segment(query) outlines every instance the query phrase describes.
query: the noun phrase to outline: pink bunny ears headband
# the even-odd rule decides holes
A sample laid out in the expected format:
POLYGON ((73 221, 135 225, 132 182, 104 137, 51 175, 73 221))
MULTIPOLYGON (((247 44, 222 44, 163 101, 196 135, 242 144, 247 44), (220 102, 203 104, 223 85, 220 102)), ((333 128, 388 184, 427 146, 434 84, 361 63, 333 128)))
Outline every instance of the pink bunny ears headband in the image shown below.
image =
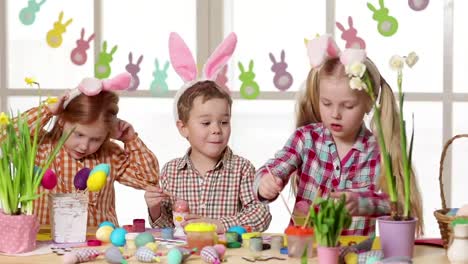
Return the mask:
POLYGON ((181 37, 177 33, 171 32, 169 39, 169 53, 172 66, 185 83, 177 92, 174 98, 174 116, 177 122, 178 119, 177 104, 182 94, 190 87, 197 82, 205 80, 215 80, 218 74, 226 64, 231 57, 235 49, 237 42, 237 37, 235 33, 230 33, 215 50, 207 60, 203 68, 202 74, 201 78, 197 78, 198 70, 193 55, 181 37))
POLYGON ((342 53, 336 43, 334 39, 329 35, 323 35, 307 41, 307 50, 309 58, 310 63, 313 68, 317 68, 321 66, 327 60, 335 58, 339 58, 341 63, 346 66, 358 62, 363 62, 366 58, 366 51, 363 49, 352 49, 354 48, 345 49, 342 53))
POLYGON ((64 102, 64 109, 71 101, 82 93, 88 96, 94 96, 98 94, 102 91, 112 91, 125 90, 129 88, 132 81, 132 77, 131 77, 130 73, 126 72, 118 75, 113 78, 109 79, 102 80, 95 78, 84 78, 80 83, 77 88, 73 89, 69 94, 68 100, 64 102))

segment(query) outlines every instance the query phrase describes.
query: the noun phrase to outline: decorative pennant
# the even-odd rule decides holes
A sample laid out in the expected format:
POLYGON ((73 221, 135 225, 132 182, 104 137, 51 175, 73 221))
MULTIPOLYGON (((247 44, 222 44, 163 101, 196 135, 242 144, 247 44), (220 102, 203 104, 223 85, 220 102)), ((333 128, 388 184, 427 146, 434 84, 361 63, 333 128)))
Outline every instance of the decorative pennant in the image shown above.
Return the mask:
POLYGON ((166 82, 167 76, 167 71, 169 67, 169 63, 170 62, 166 61, 162 70, 160 69, 158 60, 156 57, 155 62, 155 71, 153 72, 153 76, 154 78, 151 84, 150 89, 151 93, 155 96, 160 96, 165 94, 168 93, 168 86, 166 82))
POLYGON ((238 64, 239 70, 240 68, 241 74, 239 75, 239 79, 242 83, 241 87, 240 88, 240 93, 243 98, 248 99, 253 99, 257 98, 260 93, 260 90, 258 84, 254 81, 255 75, 253 71, 254 64, 253 60, 250 60, 249 66, 249 70, 246 72, 242 63, 240 61, 238 64))
POLYGON ((36 14, 40 9, 41 5, 43 5, 44 4, 46 0, 42 0, 42 1, 38 3, 34 0, 29 0, 28 2, 28 6, 22 9, 19 14, 19 18, 21 23, 25 25, 29 25, 33 24, 35 20, 36 14))
POLYGON ((103 42, 102 51, 99 53, 98 60, 95 64, 95 77, 99 79, 104 79, 109 77, 111 73, 111 69, 110 62, 111 62, 113 58, 113 54, 117 51, 118 46, 116 44, 112 49, 110 53, 106 53, 107 47, 107 42, 105 41, 103 42))
POLYGON ((374 12, 373 17, 373 19, 377 21, 378 22, 378 26, 377 27, 380 34, 387 37, 390 36, 394 35, 397 31, 398 27, 398 22, 395 17, 389 16, 389 9, 384 6, 384 0, 379 0, 380 9, 377 10, 372 4, 368 3, 367 4, 368 8, 372 11, 374 12))
POLYGON ((63 14, 63 10, 59 15, 59 20, 54 23, 53 28, 47 33, 47 37, 46 40, 48 45, 53 48, 57 48, 61 46, 63 40, 62 38, 62 34, 66 31, 66 27, 71 23, 72 23, 73 19, 69 19, 65 24, 62 24, 63 14))
POLYGON ((86 51, 88 50, 90 46, 90 42, 94 39, 95 35, 94 33, 90 35, 88 39, 84 41, 85 30, 86 29, 82 28, 81 33, 81 38, 76 41, 77 45, 77 47, 76 48, 72 50, 70 57, 72 62, 76 65, 82 65, 86 63, 87 59, 87 55, 86 51))
POLYGON ((365 49, 366 47, 365 41, 361 38, 357 36, 357 30, 353 25, 353 20, 351 16, 348 16, 348 22, 349 28, 345 29, 343 25, 341 23, 337 22, 336 23, 337 28, 341 30, 343 33, 341 34, 341 38, 346 41, 346 45, 345 46, 346 48, 365 49))
POLYGON ((226 91, 226 92, 231 93, 231 92, 228 86, 227 85, 228 77, 227 79, 227 74, 228 64, 226 64, 220 71, 217 76, 215 81, 220 87, 226 91))
POLYGON ((288 65, 285 61, 285 53, 283 49, 281 52, 281 61, 277 62, 273 54, 269 53, 270 58, 273 63, 271 69, 275 74, 273 80, 275 87, 281 91, 285 91, 290 88, 293 82, 293 78, 291 74, 290 73, 286 71, 286 69, 288 65))
POLYGON ((421 11, 425 9, 428 5, 429 4, 429 0, 408 0, 408 4, 411 9, 415 11, 421 11))
POLYGON ((137 74, 140 70, 140 65, 143 59, 143 55, 141 55, 138 59, 136 64, 133 64, 133 56, 132 52, 130 52, 128 57, 129 61, 125 68, 127 72, 131 74, 132 76, 132 81, 130 86, 128 90, 131 91, 137 90, 138 86, 139 86, 140 82, 139 78, 137 74))

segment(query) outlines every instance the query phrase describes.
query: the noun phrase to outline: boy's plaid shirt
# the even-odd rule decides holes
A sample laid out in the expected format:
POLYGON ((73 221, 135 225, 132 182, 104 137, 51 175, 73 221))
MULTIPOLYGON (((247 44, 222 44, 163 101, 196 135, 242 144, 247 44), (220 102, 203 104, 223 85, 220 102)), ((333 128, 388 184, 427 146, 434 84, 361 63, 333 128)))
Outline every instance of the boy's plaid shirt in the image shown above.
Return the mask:
MULTIPOLYGON (((51 192, 40 187, 38 191, 46 193, 34 202, 34 212, 38 217, 40 224, 50 224, 48 202, 48 193, 72 193, 77 191, 74 186, 73 180, 76 173, 80 170, 86 167, 91 169, 101 163, 106 163, 110 165, 111 169, 109 176, 108 174, 106 185, 98 192, 88 192, 89 197, 88 216, 88 226, 97 226, 104 221, 110 221, 118 225, 117 217, 115 209, 115 197, 114 182, 117 181, 125 185, 138 189, 143 189, 147 186, 157 184, 159 171, 158 162, 155 156, 145 145, 138 137, 135 139, 126 143, 123 149, 113 142, 108 155, 99 152, 99 151, 80 160, 75 160, 62 148, 57 155, 50 167, 55 172, 58 177, 58 182, 56 187, 51 192)), ((39 147, 36 159, 36 164, 41 164, 51 153, 55 143, 45 139, 39 147)), ((39 116, 38 108, 33 108, 26 112, 29 126, 33 127, 39 116)), ((52 116, 46 107, 41 107, 41 128, 45 126, 50 120, 52 116)), ((46 133, 41 131, 40 134, 46 133)))
POLYGON ((354 216, 350 228, 342 232, 343 235, 368 235, 375 232, 375 220, 373 216, 388 214, 390 210, 388 196, 382 193, 378 193, 377 186, 380 174, 380 154, 378 145, 372 133, 363 125, 351 150, 340 160, 335 143, 329 130, 324 127, 322 123, 315 123, 298 128, 282 149, 275 154, 275 158, 271 159, 257 172, 254 186, 255 194, 257 195, 261 177, 268 172, 265 166, 269 166, 271 172, 282 179, 286 186, 292 173, 296 172, 297 188, 296 203, 300 201, 306 201, 310 204, 320 188, 322 196, 326 196, 331 192, 354 192, 359 194, 359 216, 354 216))
MULTIPOLYGON (((255 231, 264 231, 269 225, 271 218, 268 205, 261 203, 255 196, 252 189, 255 173, 255 169, 249 161, 239 156, 233 154, 229 147, 227 147, 222 159, 218 162, 214 169, 207 172, 205 176, 200 175, 193 166, 189 156, 190 149, 184 157, 172 160, 163 167, 160 177, 161 188, 179 199, 183 199, 188 202, 190 213, 214 219, 219 219, 227 230, 229 227, 238 225, 245 226, 250 226, 255 231)), ((163 200, 161 207, 161 216, 152 223, 152 227, 160 227, 173 226, 172 209, 173 200, 163 200)))

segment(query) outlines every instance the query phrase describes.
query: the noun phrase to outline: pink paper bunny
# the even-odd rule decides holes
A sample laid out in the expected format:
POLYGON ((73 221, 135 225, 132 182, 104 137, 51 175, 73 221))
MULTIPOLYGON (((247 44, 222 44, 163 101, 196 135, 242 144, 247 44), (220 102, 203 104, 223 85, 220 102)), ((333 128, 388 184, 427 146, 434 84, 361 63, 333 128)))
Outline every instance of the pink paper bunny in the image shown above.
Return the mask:
POLYGON ((141 55, 138 59, 136 64, 133 64, 133 57, 132 52, 130 52, 128 57, 129 61, 125 68, 126 68, 127 72, 131 74, 133 79, 132 78, 132 82, 128 90, 131 91, 133 91, 137 89, 139 85, 140 81, 138 76, 137 75, 137 74, 140 70, 140 65, 143 59, 143 55, 141 55))
POLYGON ((290 88, 293 82, 293 78, 291 74, 290 73, 286 71, 286 69, 288 65, 285 61, 285 53, 283 49, 281 52, 281 61, 277 62, 273 54, 269 53, 270 58, 273 63, 273 65, 271 69, 275 74, 273 81, 275 87, 282 91, 284 91, 290 88))
POLYGON ((181 37, 177 33, 171 32, 169 39, 169 50, 170 60, 175 71, 181 77, 185 83, 177 92, 174 98, 174 115, 176 120, 178 120, 177 107, 177 103, 180 97, 186 89, 190 87, 198 81, 209 80, 215 80, 221 70, 226 64, 231 57, 235 49, 237 42, 237 37, 235 33, 230 33, 216 49, 207 60, 203 68, 201 78, 197 78, 198 70, 193 55, 181 37))
POLYGON ((74 64, 78 65, 82 65, 86 63, 87 59, 87 55, 86 50, 88 50, 90 46, 90 42, 94 39, 95 35, 94 33, 86 40, 84 40, 85 29, 83 28, 82 27, 81 34, 81 38, 75 42, 78 44, 76 48, 72 50, 71 55, 71 60, 74 64))
POLYGON ((366 45, 364 40, 361 38, 357 36, 357 31, 353 26, 353 20, 351 16, 349 16, 348 19, 349 29, 345 30, 345 29, 341 23, 337 22, 336 23, 337 28, 341 30, 343 33, 341 34, 341 38, 346 41, 346 46, 344 47, 348 48, 365 49, 366 45))

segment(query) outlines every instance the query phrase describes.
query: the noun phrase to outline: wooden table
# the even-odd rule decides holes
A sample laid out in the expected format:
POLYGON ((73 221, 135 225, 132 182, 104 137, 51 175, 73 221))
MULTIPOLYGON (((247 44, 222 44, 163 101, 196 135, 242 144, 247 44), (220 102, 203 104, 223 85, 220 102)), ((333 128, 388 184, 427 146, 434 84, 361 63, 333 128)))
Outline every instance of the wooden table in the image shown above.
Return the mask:
MULTIPOLYGON (((414 263, 436 263, 440 264, 449 263, 444 250, 445 249, 426 246, 415 246, 415 252, 414 263)), ((9 263, 14 264, 22 264, 27 263, 42 264, 63 263, 62 257, 54 254, 43 255, 26 257, 14 257, 0 256, 0 263, 5 264, 9 263)), ((251 252, 247 249, 241 248, 239 249, 230 249, 226 252, 227 262, 235 264, 240 263, 253 263, 244 260, 240 257, 245 256, 250 256, 251 252)), ((286 258, 286 261, 275 260, 271 260, 264 262, 255 262, 258 263, 273 264, 300 263, 300 259, 291 259, 284 255, 276 254, 269 250, 261 252, 265 255, 272 255, 286 258)), ((191 256, 185 263, 191 264, 200 263, 204 263, 199 256, 191 256)), ((102 256, 92 263, 107 263, 102 256)), ((128 263, 142 263, 137 261, 135 257, 128 259, 128 263)), ((318 263, 317 258, 311 258, 308 263, 318 263)), ((161 263, 167 263, 166 259, 162 259, 161 263)))

